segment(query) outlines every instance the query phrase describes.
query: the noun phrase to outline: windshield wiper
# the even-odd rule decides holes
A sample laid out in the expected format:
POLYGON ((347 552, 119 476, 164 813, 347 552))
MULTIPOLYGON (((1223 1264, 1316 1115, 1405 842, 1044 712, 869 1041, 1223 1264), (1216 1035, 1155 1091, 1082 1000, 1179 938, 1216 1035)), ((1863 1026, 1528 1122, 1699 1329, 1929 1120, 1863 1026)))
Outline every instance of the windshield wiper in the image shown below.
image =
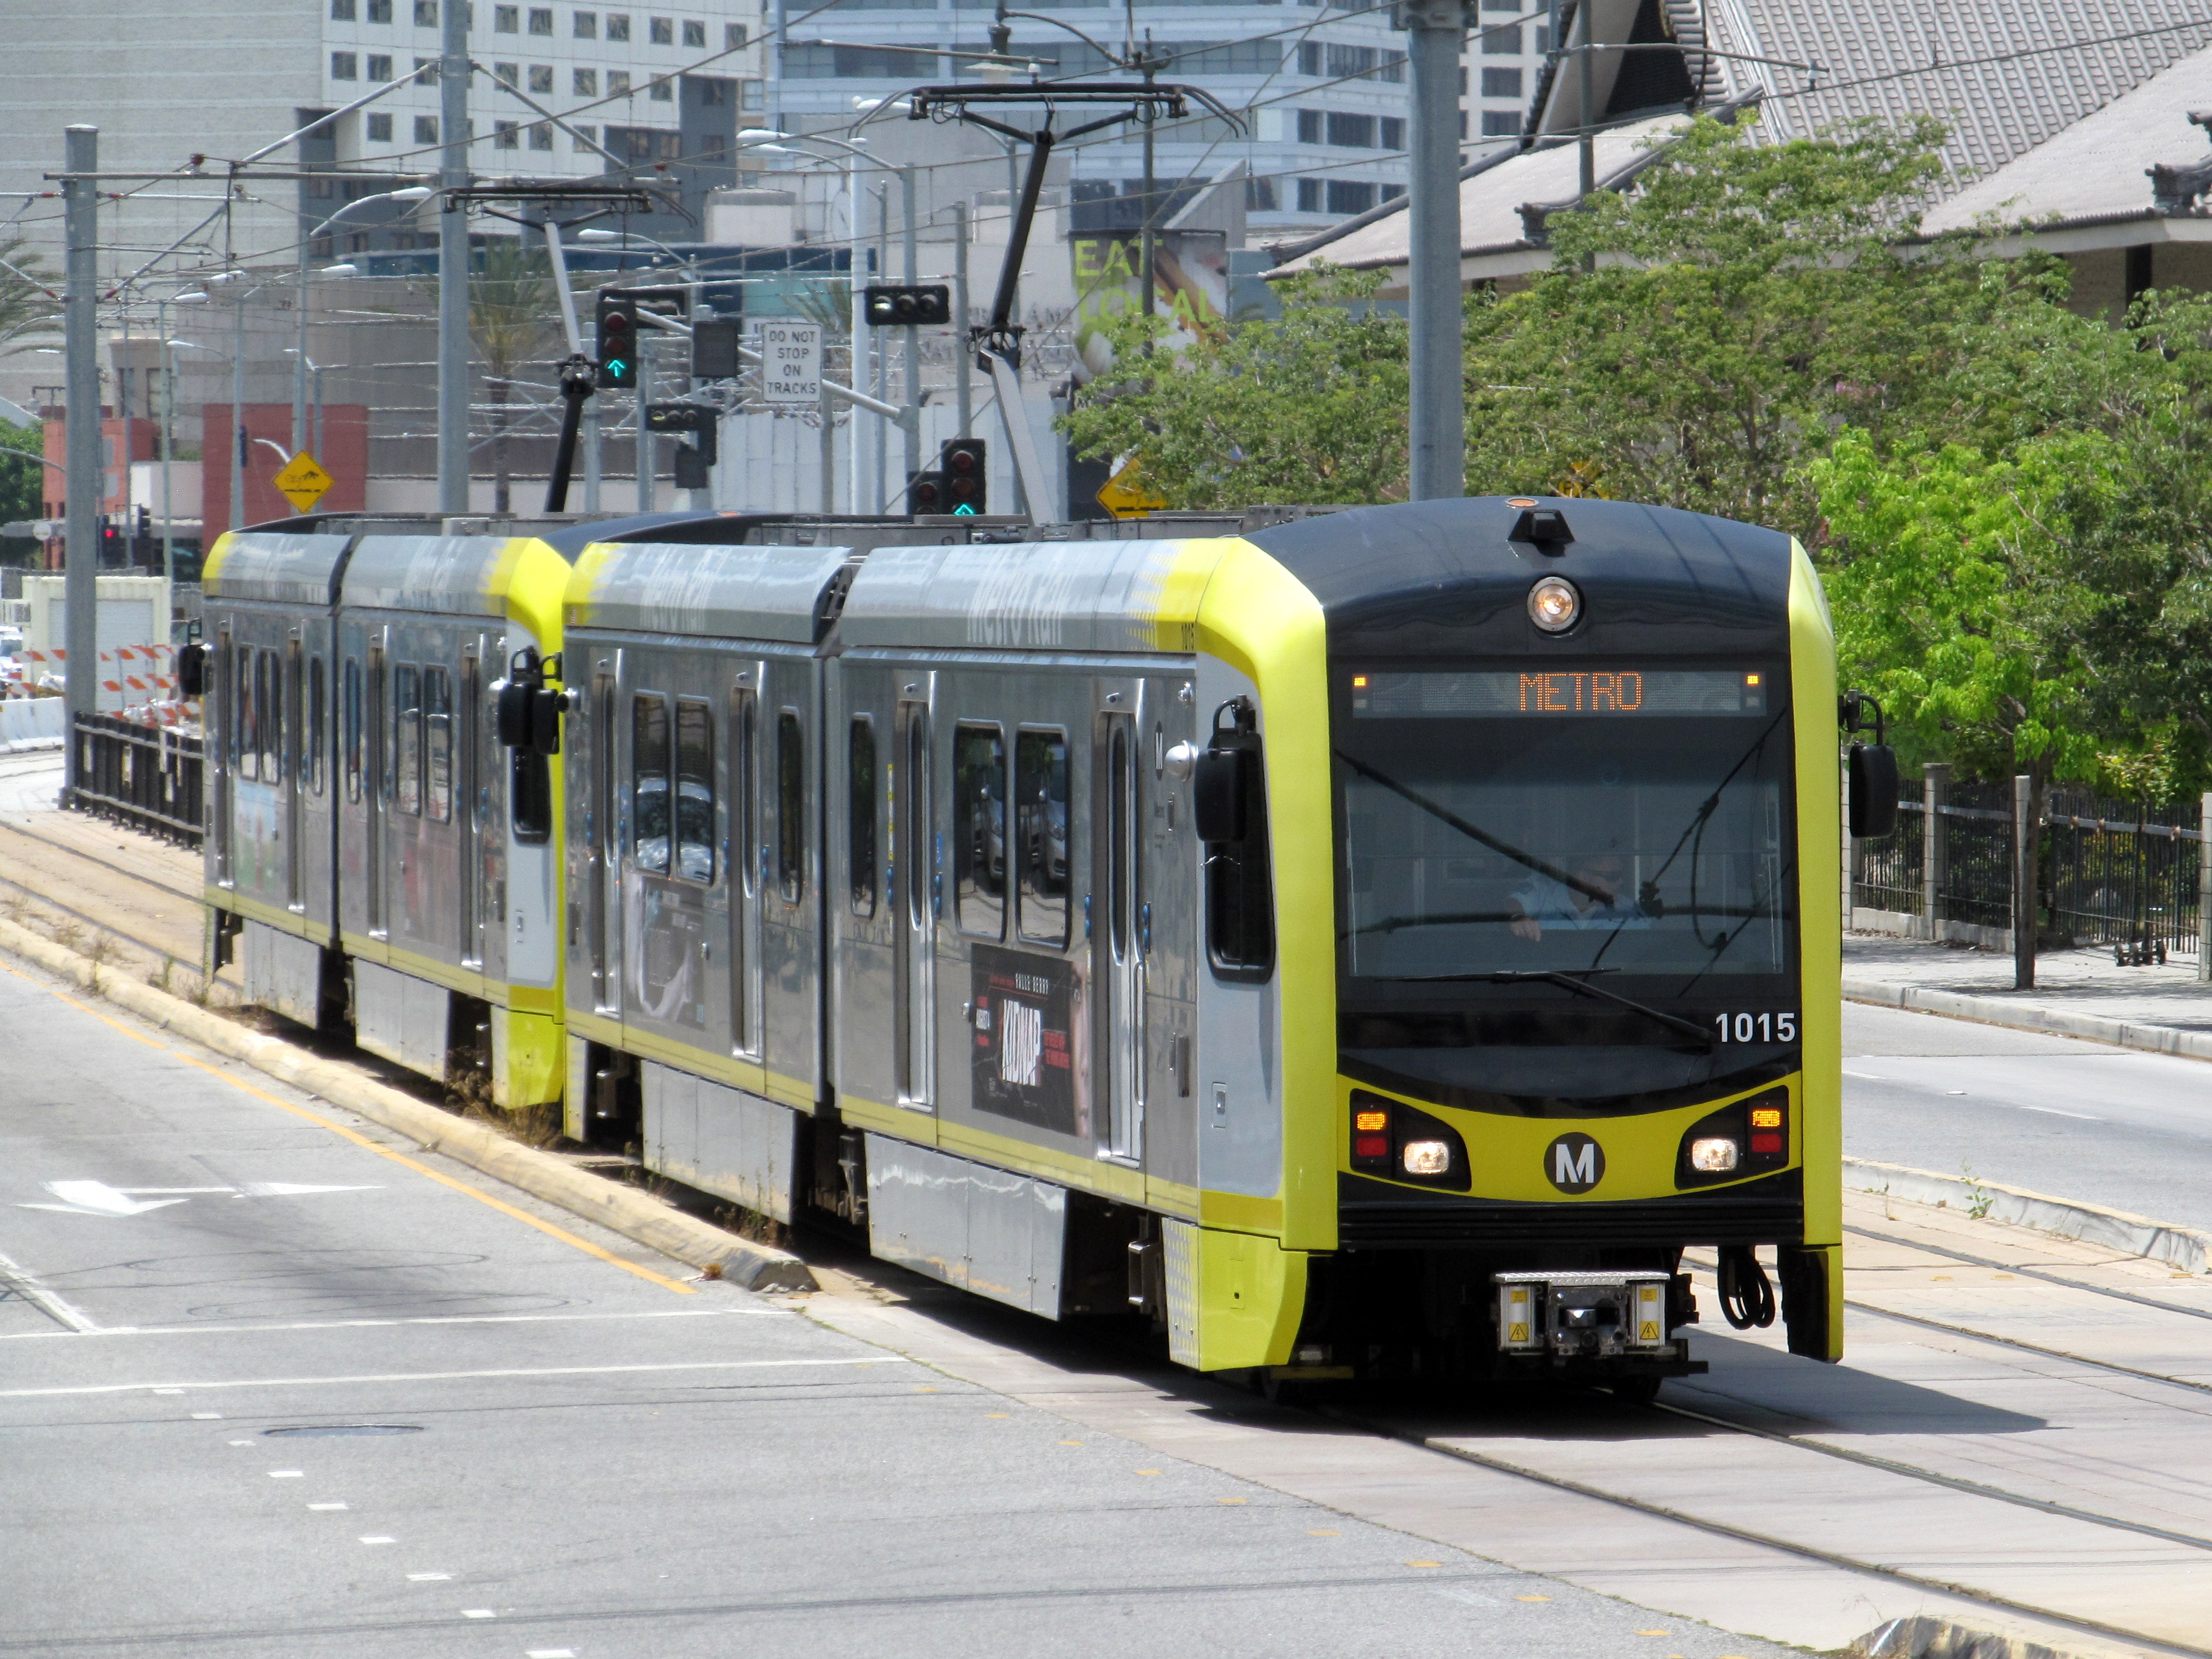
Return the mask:
POLYGON ((1588 881, 1495 836, 1406 785, 1340 749, 1335 750, 1336 757, 1358 773, 1388 789, 1474 841, 1602 905, 1615 903, 1618 894, 1588 881))
POLYGON ((1714 1047, 1714 1033, 1698 1024, 1660 1011, 1608 989, 1588 983, 1584 975, 1618 970, 1607 968, 1574 970, 1510 970, 1413 976, 1407 983, 1481 982, 1504 984, 1534 981, 1554 983, 1578 994, 1603 999, 1631 1010, 1699 1042, 1709 1051, 1714 1047))
POLYGON ((1508 923, 1526 919, 1526 912, 1514 910, 1448 914, 1422 916, 1401 915, 1390 917, 1348 930, 1340 937, 1347 938, 1372 933, 1389 933, 1411 927, 1489 923, 1508 923))

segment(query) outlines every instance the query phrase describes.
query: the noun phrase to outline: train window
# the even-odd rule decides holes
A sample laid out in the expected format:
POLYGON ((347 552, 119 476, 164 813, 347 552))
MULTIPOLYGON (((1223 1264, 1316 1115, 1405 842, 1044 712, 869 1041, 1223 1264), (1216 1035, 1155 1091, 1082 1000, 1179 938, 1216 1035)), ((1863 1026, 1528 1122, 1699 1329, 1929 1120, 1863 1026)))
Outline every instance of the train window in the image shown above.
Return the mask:
POLYGON ((1006 768, 1005 740, 998 726, 962 723, 956 729, 954 753, 955 912, 960 930, 982 938, 1005 938, 1006 768))
POLYGON ((420 817, 422 808, 422 671, 413 664, 396 665, 393 674, 394 757, 396 766, 396 811, 420 817))
POLYGON ((1016 751, 1017 829, 1019 867, 1018 931, 1020 939, 1062 949, 1067 944, 1069 922, 1068 793, 1067 739, 1062 732, 1024 730, 1018 733, 1016 751))
POLYGON ((1107 768, 1108 896, 1106 906, 1109 947, 1114 961, 1126 961, 1129 955, 1131 798, 1134 781, 1131 775, 1130 721, 1117 719, 1111 722, 1107 768))
POLYGON ((780 896, 787 903, 799 903, 804 893, 805 827, 804 806, 805 750, 804 733, 797 709, 785 708, 779 713, 777 738, 778 810, 778 882, 780 896))
POLYGON ((327 703, 326 671, 324 659, 319 655, 309 659, 307 713, 304 735, 307 780, 309 789, 319 797, 323 794, 325 787, 324 764, 327 703))
POLYGON ((758 831, 756 790, 757 708, 755 695, 750 689, 736 688, 732 693, 732 730, 729 754, 731 774, 729 793, 732 822, 731 842, 744 894, 752 896, 763 866, 752 854, 758 831))
POLYGON ((670 868, 671 836, 669 799, 670 750, 667 698, 659 694, 639 693, 633 696, 632 773, 632 830, 634 860, 638 870, 665 874, 670 868))
POLYGON ((1250 733, 1217 735, 1215 746, 1237 749, 1244 774, 1246 814, 1245 838, 1240 842, 1208 843, 1206 866, 1208 954, 1212 972, 1217 979, 1261 983, 1271 977, 1275 955, 1270 849, 1262 755, 1259 737, 1250 733))
POLYGON ((344 775, 344 792, 347 801, 357 802, 361 797, 364 757, 364 726, 362 719, 361 666, 357 659, 348 658, 344 663, 341 674, 342 761, 344 775))
POLYGON ((234 696, 232 700, 232 750, 238 778, 250 781, 258 778, 258 744, 255 731, 254 664, 257 653, 251 646, 240 646, 235 653, 234 696))
POLYGON ((511 766, 510 805, 514 838, 518 843, 528 845, 544 844, 550 838, 552 798, 548 757, 533 749, 518 747, 510 750, 511 766))
POLYGON ((876 789, 877 756, 872 720, 860 715, 850 722, 848 745, 848 870, 851 911, 857 917, 872 918, 877 910, 878 804, 876 789))
POLYGON ((284 779, 280 763, 283 720, 281 672, 276 652, 264 649, 258 655, 255 698, 257 745, 260 751, 259 776, 264 782, 281 783, 284 779))
POLYGON ((677 873, 690 880, 711 884, 715 874, 714 818, 714 724, 711 706, 702 700, 683 698, 677 702, 677 873))
POLYGON ((433 665, 423 670, 423 687, 426 816, 434 821, 445 822, 452 818, 453 791, 453 742, 451 678, 447 668, 433 665))

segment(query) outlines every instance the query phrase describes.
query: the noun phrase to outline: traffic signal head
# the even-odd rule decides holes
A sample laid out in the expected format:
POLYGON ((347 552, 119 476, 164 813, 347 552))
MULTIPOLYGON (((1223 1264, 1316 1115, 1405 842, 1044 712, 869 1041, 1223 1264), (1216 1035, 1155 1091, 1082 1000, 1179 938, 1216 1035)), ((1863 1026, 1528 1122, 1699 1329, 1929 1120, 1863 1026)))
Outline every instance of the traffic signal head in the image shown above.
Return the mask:
POLYGON ((946 512, 946 477, 940 471, 922 471, 912 475, 907 496, 909 511, 915 514, 939 514, 946 512))
POLYGON ((942 325, 951 322, 950 288, 941 284, 911 286, 869 285, 865 290, 864 318, 871 326, 942 325))
POLYGON ((602 389, 634 389, 638 384, 638 350, 637 301, 634 296, 601 293, 597 301, 598 386, 602 389))
POLYGON ((939 465, 945 480, 945 511, 961 515, 981 515, 986 510, 986 446, 982 440, 971 438, 951 441, 942 447, 939 465))

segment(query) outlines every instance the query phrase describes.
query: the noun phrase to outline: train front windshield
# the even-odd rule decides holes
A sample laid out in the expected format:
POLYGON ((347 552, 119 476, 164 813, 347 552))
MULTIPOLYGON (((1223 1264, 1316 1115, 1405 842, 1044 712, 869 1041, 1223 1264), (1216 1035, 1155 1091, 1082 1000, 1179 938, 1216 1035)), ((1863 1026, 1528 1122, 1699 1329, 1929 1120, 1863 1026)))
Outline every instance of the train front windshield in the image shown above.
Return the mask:
MULTIPOLYGON (((1787 684, 1772 665, 1715 668, 1607 667, 1558 671, 1348 672, 1341 674, 1335 734, 1340 835, 1340 997, 1346 1048, 1393 1052, 1578 1045, 1616 1048, 1685 1048, 1687 1032, 1625 1006, 1620 997, 1703 1026, 1740 1011, 1777 1016, 1795 1011, 1795 868, 1787 684)), ((1468 1068, 1439 1055, 1389 1070, 1457 1078, 1468 1068)), ((1624 1079, 1590 1074, 1588 1087, 1612 1093, 1624 1079)))

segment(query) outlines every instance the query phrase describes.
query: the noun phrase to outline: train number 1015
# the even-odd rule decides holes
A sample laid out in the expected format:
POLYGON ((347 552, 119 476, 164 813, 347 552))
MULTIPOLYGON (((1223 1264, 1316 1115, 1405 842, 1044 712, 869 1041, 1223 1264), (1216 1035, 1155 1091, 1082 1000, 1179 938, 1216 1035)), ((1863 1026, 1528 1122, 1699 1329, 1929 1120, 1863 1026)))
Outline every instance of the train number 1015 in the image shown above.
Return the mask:
POLYGON ((1761 1012, 1717 1013, 1714 1017, 1722 1042, 1791 1042, 1798 1040, 1797 1016, 1793 1012, 1761 1012))

